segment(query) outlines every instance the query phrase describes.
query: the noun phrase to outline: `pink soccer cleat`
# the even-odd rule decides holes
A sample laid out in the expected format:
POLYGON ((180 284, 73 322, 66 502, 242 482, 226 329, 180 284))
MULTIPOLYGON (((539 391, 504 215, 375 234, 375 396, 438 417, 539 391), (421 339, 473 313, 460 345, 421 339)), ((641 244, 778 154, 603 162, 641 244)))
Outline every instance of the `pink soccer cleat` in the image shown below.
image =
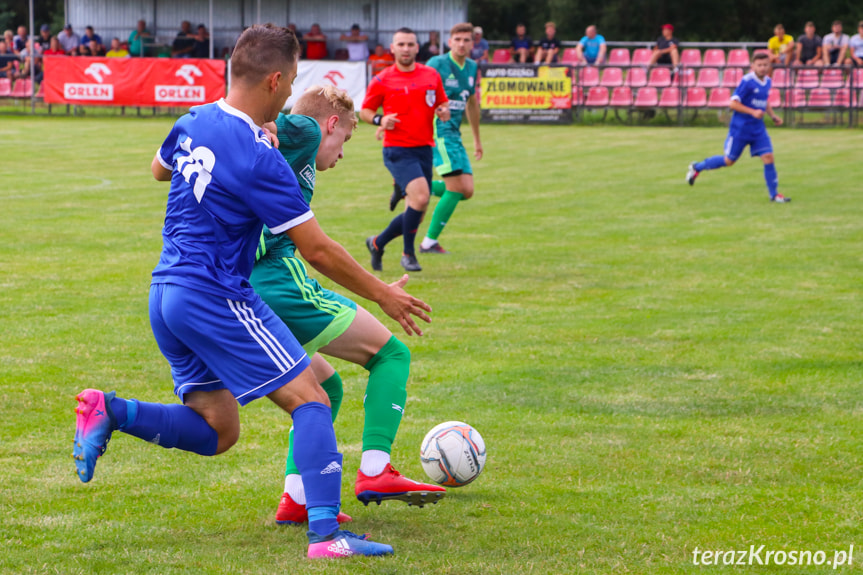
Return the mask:
POLYGON ((115 396, 115 392, 104 393, 98 390, 85 389, 75 397, 79 404, 75 411, 77 415, 76 428, 72 456, 75 462, 79 479, 83 482, 88 482, 92 479, 97 459, 104 454, 113 431, 116 427, 116 422, 113 414, 110 409, 110 402, 115 396))
POLYGON ((359 470, 355 490, 357 498, 367 506, 370 502, 375 501, 379 504, 385 500, 399 500, 404 501, 411 505, 422 507, 427 503, 435 503, 446 495, 446 489, 438 485, 424 484, 407 478, 394 469, 391 464, 387 464, 382 473, 373 477, 368 477, 359 470))

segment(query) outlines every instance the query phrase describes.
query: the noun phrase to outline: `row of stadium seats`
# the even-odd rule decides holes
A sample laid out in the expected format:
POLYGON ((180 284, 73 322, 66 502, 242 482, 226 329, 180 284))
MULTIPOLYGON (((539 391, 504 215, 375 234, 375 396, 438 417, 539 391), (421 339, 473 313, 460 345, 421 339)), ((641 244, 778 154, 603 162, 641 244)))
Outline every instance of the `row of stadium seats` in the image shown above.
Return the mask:
MULTIPOLYGON (((700 49, 694 48, 682 49, 681 56, 681 64, 686 67, 700 66, 715 67, 731 66, 736 67, 750 67, 750 55, 748 50, 742 48, 730 50, 727 55, 723 49, 714 48, 705 50, 703 57, 700 49)), ((648 65, 651 56, 652 50, 648 48, 637 48, 632 53, 626 48, 614 48, 609 52, 607 64, 611 66, 648 65)), ((576 48, 565 48, 559 61, 563 64, 577 64, 576 48)), ((494 51, 492 55, 492 63, 505 63, 509 61, 510 54, 508 49, 502 48, 494 51)))
MULTIPOLYGON (((33 94, 33 85, 29 78, 18 79, 13 83, 9 78, 0 78, 0 97, 19 98, 30 98, 33 94)), ((36 97, 42 97, 42 88, 40 84, 36 97)))
MULTIPOLYGON (((647 86, 662 88, 673 85, 680 87, 699 87, 708 88, 723 87, 736 88, 745 72, 740 68, 702 68, 698 70, 687 68, 680 70, 677 78, 668 67, 654 67, 647 71, 643 68, 638 67, 625 70, 620 67, 606 67, 601 70, 595 67, 588 66, 578 69, 574 83, 584 87, 603 86, 611 88, 619 86, 627 86, 635 88, 647 86)), ((773 88, 834 88, 853 87, 863 87, 863 69, 856 69, 846 75, 843 69, 796 69, 778 68, 773 71, 773 88)))
MULTIPOLYGON (((647 86, 634 90, 628 86, 617 86, 610 93, 607 86, 593 86, 586 91, 579 87, 573 89, 573 105, 594 108, 614 107, 675 108, 682 106, 688 108, 728 108, 733 91, 729 88, 719 87, 713 89, 708 93, 703 87, 693 87, 682 90, 676 87, 666 87, 661 92, 655 87, 647 86)), ((828 108, 833 107, 846 108, 863 104, 863 94, 859 99, 856 92, 846 88, 835 90, 816 88, 808 92, 800 87, 783 91, 785 96, 778 90, 771 91, 769 99, 771 106, 775 108, 828 108)))

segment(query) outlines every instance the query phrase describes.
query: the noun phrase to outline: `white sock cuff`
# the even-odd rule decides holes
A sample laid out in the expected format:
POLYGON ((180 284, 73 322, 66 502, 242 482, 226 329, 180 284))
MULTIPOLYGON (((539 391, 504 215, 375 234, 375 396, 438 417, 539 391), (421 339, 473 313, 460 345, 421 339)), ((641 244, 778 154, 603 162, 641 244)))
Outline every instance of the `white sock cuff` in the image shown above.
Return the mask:
POLYGON ((288 494, 295 503, 302 505, 306 505, 306 499, 301 475, 297 474, 290 474, 285 476, 285 483, 284 492, 288 494))
POLYGON ((389 453, 379 450, 368 450, 363 452, 361 461, 360 470, 363 474, 369 477, 373 477, 378 475, 383 472, 386 465, 390 463, 391 459, 389 453))

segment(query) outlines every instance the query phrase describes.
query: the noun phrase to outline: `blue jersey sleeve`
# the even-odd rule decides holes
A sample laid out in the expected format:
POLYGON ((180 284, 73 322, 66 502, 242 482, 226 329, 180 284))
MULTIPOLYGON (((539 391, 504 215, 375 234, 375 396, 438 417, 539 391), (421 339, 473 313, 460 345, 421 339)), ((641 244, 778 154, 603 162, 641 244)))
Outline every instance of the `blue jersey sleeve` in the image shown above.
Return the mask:
POLYGON ((742 102, 746 99, 748 95, 751 90, 751 83, 745 79, 740 82, 731 97, 732 100, 736 100, 742 102))
POLYGON ((295 175, 287 162, 277 150, 271 149, 259 153, 254 169, 255 186, 247 191, 247 204, 267 226, 273 234, 278 234, 307 221, 314 217, 308 203, 303 195, 295 175))

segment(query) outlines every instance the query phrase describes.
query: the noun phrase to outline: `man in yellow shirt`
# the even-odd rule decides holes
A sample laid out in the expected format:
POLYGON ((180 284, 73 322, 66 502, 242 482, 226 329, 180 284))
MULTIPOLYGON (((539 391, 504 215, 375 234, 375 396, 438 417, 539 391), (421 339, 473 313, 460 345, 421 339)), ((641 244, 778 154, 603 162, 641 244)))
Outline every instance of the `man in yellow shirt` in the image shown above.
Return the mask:
POLYGON ((783 24, 777 24, 774 29, 774 36, 769 39, 768 47, 771 64, 788 65, 794 60, 793 56, 794 52, 795 44, 793 36, 786 34, 783 24))
POLYGON ((117 38, 113 38, 111 42, 111 49, 106 53, 106 57, 130 57, 129 51, 121 47, 120 40, 117 38))

